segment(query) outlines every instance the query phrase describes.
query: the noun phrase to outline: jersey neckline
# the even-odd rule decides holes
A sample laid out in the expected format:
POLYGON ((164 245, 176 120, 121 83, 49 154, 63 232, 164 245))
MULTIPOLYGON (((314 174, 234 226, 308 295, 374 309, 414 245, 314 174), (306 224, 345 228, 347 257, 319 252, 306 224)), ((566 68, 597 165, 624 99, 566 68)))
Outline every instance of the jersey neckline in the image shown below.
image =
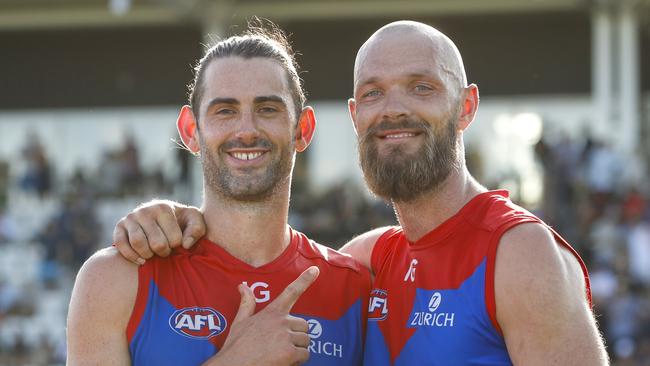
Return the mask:
POLYGON ((475 214, 478 210, 486 201, 495 196, 500 196, 505 198, 509 198, 509 192, 506 190, 490 190, 477 194, 456 213, 441 224, 416 241, 412 242, 407 240, 411 248, 415 250, 425 248, 438 243, 444 240, 450 235, 455 232, 459 225, 463 222, 465 218, 475 214))
POLYGON ((207 259, 218 262, 226 268, 230 268, 249 273, 268 273, 277 272, 285 269, 288 263, 293 262, 298 253, 298 244, 301 239, 297 232, 292 227, 288 226, 290 233, 290 240, 289 244, 280 255, 270 262, 258 267, 253 266, 228 253, 222 246, 217 243, 213 242, 205 237, 201 238, 197 244, 195 250, 189 250, 195 254, 204 255, 207 259))

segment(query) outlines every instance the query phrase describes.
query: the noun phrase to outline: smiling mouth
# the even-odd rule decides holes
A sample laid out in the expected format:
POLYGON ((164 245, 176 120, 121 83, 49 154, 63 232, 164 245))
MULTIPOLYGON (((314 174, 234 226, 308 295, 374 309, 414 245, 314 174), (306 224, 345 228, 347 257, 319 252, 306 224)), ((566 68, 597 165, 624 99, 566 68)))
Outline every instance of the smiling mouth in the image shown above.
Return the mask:
POLYGON ((263 155, 265 153, 263 152, 234 152, 229 154, 236 159, 246 161, 252 160, 257 158, 263 155))
POLYGON ((399 133, 389 134, 382 137, 384 139, 398 139, 403 138, 414 137, 418 135, 415 133, 405 132, 401 132, 403 133, 399 133))

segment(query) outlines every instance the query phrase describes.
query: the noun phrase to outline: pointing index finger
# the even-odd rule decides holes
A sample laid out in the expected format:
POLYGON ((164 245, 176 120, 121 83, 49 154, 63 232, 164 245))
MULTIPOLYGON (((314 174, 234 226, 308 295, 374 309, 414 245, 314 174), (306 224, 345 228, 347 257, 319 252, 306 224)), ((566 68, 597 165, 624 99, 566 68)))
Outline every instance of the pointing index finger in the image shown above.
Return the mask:
POLYGON ((307 269, 295 280, 287 286, 284 290, 269 306, 275 309, 288 313, 298 299, 311 284, 315 281, 319 274, 319 270, 317 266, 312 266, 307 269))

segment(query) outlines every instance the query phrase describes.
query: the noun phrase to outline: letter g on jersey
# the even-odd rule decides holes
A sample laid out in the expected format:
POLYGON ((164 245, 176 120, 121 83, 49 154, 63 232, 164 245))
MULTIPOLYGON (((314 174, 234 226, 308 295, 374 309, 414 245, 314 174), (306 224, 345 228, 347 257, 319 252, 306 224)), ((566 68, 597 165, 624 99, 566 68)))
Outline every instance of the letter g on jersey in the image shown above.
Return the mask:
POLYGON ((266 302, 270 300, 270 290, 267 290, 269 286, 266 282, 255 282, 251 285, 248 285, 248 281, 244 281, 243 284, 249 287, 253 293, 255 298, 256 303, 262 303, 266 302), (263 290, 257 290, 261 288, 263 290))

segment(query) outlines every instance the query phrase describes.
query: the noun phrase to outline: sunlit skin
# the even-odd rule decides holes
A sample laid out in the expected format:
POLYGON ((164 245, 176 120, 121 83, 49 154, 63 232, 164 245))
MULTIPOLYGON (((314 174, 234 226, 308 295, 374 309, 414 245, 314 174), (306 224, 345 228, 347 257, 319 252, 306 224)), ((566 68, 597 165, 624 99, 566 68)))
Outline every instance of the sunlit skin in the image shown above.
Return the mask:
POLYGON ((195 150, 198 142, 204 167, 206 194, 218 194, 223 199, 249 200, 254 201, 272 196, 273 191, 288 184, 294 157, 293 150, 293 137, 296 118, 293 104, 282 65, 269 59, 231 57, 212 61, 206 70, 203 97, 198 117, 198 139, 193 137, 188 143, 193 144, 190 148, 195 150))
POLYGON ((305 150, 311 140, 315 124, 313 109, 305 107, 300 116, 295 116, 294 106, 284 69, 278 62, 264 58, 227 57, 213 60, 206 70, 203 96, 197 120, 189 107, 183 107, 177 123, 180 135, 188 149, 202 155, 205 184, 203 212, 207 223, 218 221, 219 225, 208 225, 207 238, 218 243, 231 254, 253 265, 261 265, 277 257, 288 246, 289 236, 286 223, 287 217, 278 213, 288 212, 291 175, 295 154, 305 150), (251 227, 250 220, 263 217, 267 224, 264 228, 257 227, 241 232, 240 227, 251 227), (260 246, 257 241, 263 237, 272 242, 282 244, 260 246), (258 231, 276 229, 273 233, 258 231), (237 241, 230 240, 234 237, 240 237, 237 241))
MULTIPOLYGON (((363 135, 368 128, 384 120, 395 120, 408 117, 429 122, 436 133, 440 134, 443 127, 442 122, 447 121, 457 108, 459 101, 459 93, 462 92, 460 78, 455 74, 458 67, 439 56, 449 51, 437 44, 432 43, 430 38, 423 34, 419 34, 406 43, 398 32, 389 32, 381 37, 381 42, 373 42, 359 52, 357 64, 363 64, 362 68, 355 68, 354 100, 350 100, 350 107, 355 115, 355 126, 359 135, 363 135)), ((421 132, 416 129, 396 129, 380 131, 377 135, 380 155, 390 152, 389 146, 400 144, 405 153, 415 153, 419 144, 410 144, 421 139, 421 132)))
MULTIPOLYGON (((354 99, 349 99, 350 114, 358 136, 362 136, 368 129, 384 120, 398 120, 402 118, 412 118, 428 123, 436 136, 440 136, 447 120, 454 124, 457 132, 456 152, 452 170, 443 182, 420 195, 417 199, 406 204, 393 200, 398 217, 409 239, 415 241, 452 215, 475 195, 484 190, 466 171, 464 157, 463 132, 472 122, 478 106, 478 88, 473 84, 468 85, 459 53, 445 35, 423 25, 402 24, 384 28, 373 35, 360 49, 355 64, 354 99)), ((405 155, 417 153, 423 144, 423 135, 416 130, 396 129, 385 135, 376 135, 379 157, 394 159, 391 147, 398 143, 405 155)))

